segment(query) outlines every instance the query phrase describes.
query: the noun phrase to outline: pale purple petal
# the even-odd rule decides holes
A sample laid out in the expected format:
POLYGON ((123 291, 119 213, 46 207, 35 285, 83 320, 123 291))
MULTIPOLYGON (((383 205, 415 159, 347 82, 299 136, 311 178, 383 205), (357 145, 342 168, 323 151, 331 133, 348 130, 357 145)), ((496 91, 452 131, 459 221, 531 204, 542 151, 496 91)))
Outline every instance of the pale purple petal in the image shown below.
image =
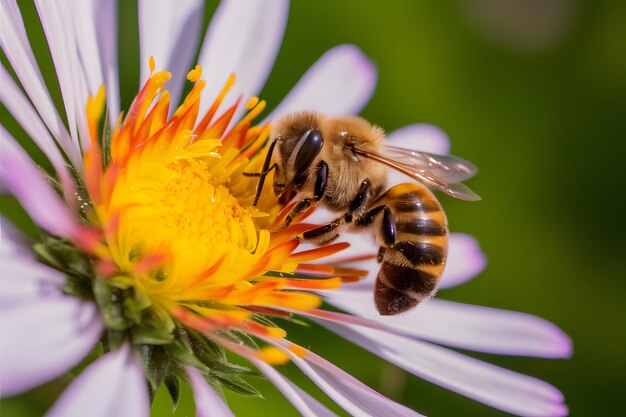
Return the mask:
POLYGON ((21 90, 13 80, 4 67, 0 64, 0 101, 7 109, 30 137, 44 153, 54 167, 63 186, 66 197, 74 199, 74 194, 75 188, 73 179, 66 165, 64 158, 53 139, 28 99, 26 98, 21 90))
POLYGON ((68 2, 52 2, 44 0, 34 0, 44 30, 56 72, 66 112, 70 133, 75 143, 79 142, 84 152, 89 148, 91 143, 89 137, 86 118, 85 107, 89 96, 84 72, 80 65, 74 28, 73 18, 68 2))
POLYGON ((567 415, 568 409, 563 403, 563 395, 553 386, 538 379, 501 368, 435 345, 369 328, 321 321, 316 319, 319 323, 347 339, 395 365, 427 380, 498 409, 522 416, 534 417, 561 416, 567 415))
POLYGON ((290 112, 298 111, 311 110, 333 115, 358 114, 368 102, 374 91, 377 79, 377 72, 375 66, 363 53, 360 49, 352 45, 342 45, 334 48, 325 53, 303 76, 296 85, 273 112, 266 119, 274 120, 290 112))
POLYGON ((423 123, 406 126, 395 130, 388 134, 384 142, 390 145, 423 152, 427 152, 437 154, 449 154, 450 142, 445 132, 434 125, 423 123))
POLYGON ((85 75, 87 88, 90 95, 95 95, 100 87, 103 83, 103 77, 100 60, 97 37, 95 27, 95 17, 93 7, 93 0, 71 0, 71 6, 68 11, 72 13, 72 20, 74 27, 77 53, 79 54, 81 64, 85 75))
POLYGON ((8 219, 1 215, 0 216, 0 257, 15 258, 21 259, 22 258, 33 258, 32 247, 32 240, 16 228, 8 219))
POLYGON ((149 416, 150 408, 147 387, 142 368, 128 344, 124 344, 118 351, 109 353, 100 358, 84 370, 65 391, 46 416, 51 417, 82 417, 88 414, 91 417, 127 416, 138 417, 149 416))
POLYGON ((117 10, 117 4, 116 0, 92 0, 94 3, 93 11, 95 18, 96 27, 103 74, 106 90, 107 110, 111 126, 116 126, 120 112, 120 97, 118 67, 118 33, 117 10))
POLYGON ((46 125, 74 166, 80 166, 81 160, 80 149, 77 142, 73 142, 61 118, 56 110, 38 66, 28 39, 21 14, 15 0, 5 0, 0 9, 0 45, 27 94, 46 125))
POLYGON ((106 97, 108 106, 109 120, 112 125, 116 123, 120 111, 117 60, 117 9, 115 0, 73 0, 71 9, 80 61, 86 77, 87 87, 90 95, 95 95, 102 84, 106 86, 106 97))
MULTIPOLYGON (((63 295, 59 292, 50 290, 37 298, 33 297, 31 301, 0 311, 0 333, 4 339, 0 346, 0 369, 2 369, 1 396, 16 395, 49 381, 67 371, 80 362, 93 348, 103 329, 103 325, 93 304, 83 302, 75 298, 63 295)), ((2 292, 7 288, 3 278, 2 292)))
POLYGON ((192 388, 196 405, 196 417, 234 417, 234 415, 227 405, 213 389, 207 383, 199 371, 192 367, 186 367, 186 371, 192 388))
POLYGON ((376 417, 380 416, 393 417, 421 416, 420 414, 400 404, 393 401, 372 389, 324 359, 310 352, 302 359, 290 350, 270 340, 265 340, 280 348, 289 355, 291 360, 323 391, 334 401, 351 415, 355 417, 376 417))
POLYGON ((373 291, 353 290, 347 288, 337 292, 329 291, 324 293, 328 302, 356 316, 373 321, 382 327, 375 327, 386 331, 460 348, 496 354, 543 357, 548 358, 564 358, 571 356, 571 340, 555 325, 538 317, 522 313, 478 306, 455 303, 439 299, 433 299, 422 303, 414 309, 396 316, 380 316, 374 306, 373 291))
POLYGON ((51 187, 26 153, 4 128, 0 125, 0 180, 20 202, 23 207, 34 221, 43 228, 54 234, 67 237, 74 237, 79 226, 68 210, 62 203, 51 187))
POLYGON ((555 325, 541 318, 524 313, 458 303, 437 299, 424 303, 420 312, 412 313, 398 317, 401 326, 428 336, 424 337, 436 342, 466 349, 501 354, 524 356, 533 356, 549 358, 566 358, 571 356, 572 350, 571 339, 555 325))
POLYGON ((303 417, 334 417, 337 415, 318 401, 289 380, 271 366, 262 361, 250 359, 251 361, 274 385, 291 403, 303 417))
POLYGON ((202 94, 200 115, 207 110, 226 82, 231 73, 235 73, 237 81, 223 102, 222 108, 229 108, 242 93, 245 101, 249 97, 259 94, 272 68, 283 38, 288 14, 289 2, 285 0, 255 1, 240 0, 226 0, 221 2, 209 25, 197 63, 203 67, 203 78, 209 82, 202 94))
POLYGON ((0 270, 3 276, 0 280, 0 312, 11 310, 30 303, 36 304, 50 296, 56 300, 61 295, 59 290, 66 281, 65 277, 62 273, 47 266, 35 260, 32 254, 28 253, 25 248, 16 254, 14 249, 5 250, 4 246, 15 247, 16 242, 7 242, 3 232, 2 251, 0 258, 0 270))
MULTIPOLYGON (((149 61, 150 55, 154 57, 157 70, 164 70, 172 72, 172 78, 167 87, 171 94, 171 101, 174 105, 178 102, 187 73, 192 67, 192 60, 195 55, 200 38, 200 33, 204 12, 204 0, 184 0, 180 1, 160 0, 140 0, 138 12, 139 19, 141 84, 145 82, 149 75, 149 61)), ((208 78, 210 84, 215 80, 208 78)))
POLYGON ((448 257, 446 267, 440 281, 440 289, 449 288, 460 285, 470 280, 480 274, 486 266, 487 262, 485 254, 482 251, 478 242, 473 236, 461 233, 451 233, 449 239, 448 257))

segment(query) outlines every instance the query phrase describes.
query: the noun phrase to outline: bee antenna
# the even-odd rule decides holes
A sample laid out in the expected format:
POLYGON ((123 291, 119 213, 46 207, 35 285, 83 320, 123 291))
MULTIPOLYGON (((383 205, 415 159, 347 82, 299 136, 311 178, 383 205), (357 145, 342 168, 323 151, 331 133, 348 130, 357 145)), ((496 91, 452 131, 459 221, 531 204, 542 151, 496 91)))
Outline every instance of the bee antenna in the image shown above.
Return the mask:
POLYGON ((253 204, 253 206, 256 206, 260 197, 263 186, 267 175, 271 170, 276 168, 277 165, 275 164, 270 168, 271 159, 276 142, 281 138, 279 137, 272 141, 270 145, 266 156, 264 162, 260 175, 253 204))

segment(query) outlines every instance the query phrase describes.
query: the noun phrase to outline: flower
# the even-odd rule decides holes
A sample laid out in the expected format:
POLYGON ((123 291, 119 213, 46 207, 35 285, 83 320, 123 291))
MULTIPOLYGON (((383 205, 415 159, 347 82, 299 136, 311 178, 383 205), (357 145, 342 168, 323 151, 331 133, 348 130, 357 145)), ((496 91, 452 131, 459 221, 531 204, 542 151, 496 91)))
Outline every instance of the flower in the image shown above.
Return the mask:
MULTIPOLYGON (((545 357, 567 357, 572 349, 568 337, 550 323, 524 314, 433 300, 400 317, 380 317, 373 308, 370 253, 375 249, 356 238, 348 251, 344 242, 313 249, 300 244, 296 236, 311 227, 300 219, 279 234, 269 232, 285 212, 270 195, 264 194, 258 208, 251 207, 256 181, 243 172, 258 172, 270 129, 268 122, 254 122, 266 103, 254 97, 268 76, 285 28, 287 1, 262 2, 224 1, 218 8, 201 49, 198 66, 188 72, 198 39, 202 2, 192 1, 157 6, 152 2, 139 2, 143 86, 124 117, 119 117, 114 2, 77 2, 72 5, 36 1, 59 81, 68 126, 54 108, 29 45, 19 9, 14 1, 6 0, 0 10, 0 44, 28 99, 4 68, 0 72, 0 100, 49 160, 55 174, 48 179, 4 127, 0 129, 2 147, 0 172, 3 188, 12 193, 43 232, 41 241, 31 242, 6 220, 2 219, 0 332, 7 341, 0 351, 3 396, 19 394, 56 377, 78 364, 97 344, 106 352, 79 375, 50 410, 48 415, 83 415, 86 410, 112 415, 149 415, 149 395, 163 382, 175 400, 181 381, 191 383, 200 415, 232 415, 220 395, 222 386, 251 395, 257 391, 243 378, 254 371, 229 361, 225 349, 242 356, 258 369, 307 417, 334 414, 271 366, 290 360, 351 415, 406 416, 419 414, 377 393, 326 360, 290 340, 277 323, 297 315, 307 317, 410 372, 499 409, 528 416, 566 415, 562 395, 549 384, 467 357, 438 345, 493 353, 545 357), (169 105, 179 101, 185 74, 194 85, 179 107, 169 105), (320 309, 322 298, 348 313, 320 309), (156 71, 157 63, 172 72, 156 71)), ((266 120, 297 109, 313 109, 333 113, 357 113, 372 93, 376 77, 372 64, 354 46, 340 46, 328 52, 317 62, 266 120)), ((482 271, 486 261, 473 237, 453 233, 448 269, 442 280, 442 288, 460 284, 482 271)), ((433 126, 416 125, 390 133, 388 140, 423 150, 447 152, 448 139, 433 126)))

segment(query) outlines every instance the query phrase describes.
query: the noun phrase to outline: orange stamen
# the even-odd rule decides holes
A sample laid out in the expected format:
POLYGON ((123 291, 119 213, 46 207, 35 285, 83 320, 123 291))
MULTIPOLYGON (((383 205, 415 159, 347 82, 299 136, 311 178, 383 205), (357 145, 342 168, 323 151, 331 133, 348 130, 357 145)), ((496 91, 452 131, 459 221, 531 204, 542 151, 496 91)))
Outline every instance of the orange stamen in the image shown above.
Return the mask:
POLYGON ((198 135, 205 131, 210 122, 217 111, 223 100, 229 91, 232 87, 235 81, 235 77, 234 73, 229 76, 227 81, 212 105, 196 128, 194 133, 198 135))
POLYGON ((323 275, 328 276, 335 275, 335 269, 333 266, 321 264, 306 264, 300 263, 296 269, 296 273, 305 274, 310 274, 323 275))
POLYGON ((297 223, 299 224, 291 225, 282 231, 271 235, 270 249, 279 245, 307 231, 317 227, 319 225, 302 223, 297 223))
POLYGON ((326 257, 345 249, 351 245, 346 242, 341 242, 333 244, 313 249, 292 254, 290 260, 297 263, 304 262, 326 257))

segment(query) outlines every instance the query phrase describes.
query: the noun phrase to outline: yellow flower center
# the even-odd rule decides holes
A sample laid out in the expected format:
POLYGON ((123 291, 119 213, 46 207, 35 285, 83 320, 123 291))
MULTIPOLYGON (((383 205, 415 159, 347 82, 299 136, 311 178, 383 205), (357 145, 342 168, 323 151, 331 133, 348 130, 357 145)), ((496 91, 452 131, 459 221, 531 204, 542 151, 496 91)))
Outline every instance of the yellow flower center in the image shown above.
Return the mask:
POLYGON ((156 240, 154 247, 181 239, 187 240, 199 253, 211 252, 218 245, 228 245, 237 248, 252 250, 256 245, 256 232, 253 221, 248 209, 241 207, 238 202, 223 185, 214 185, 212 177, 204 161, 193 160, 173 161, 160 169, 164 171, 162 183, 142 185, 136 187, 136 191, 145 195, 148 201, 143 205, 145 216, 141 219, 135 219, 139 225, 136 232, 151 240, 156 240))
MULTIPOLYGON (((90 222, 99 226, 100 238, 89 250, 95 255, 97 274, 119 289, 135 289, 129 294, 139 294, 139 310, 146 309, 160 317, 173 317, 193 327, 205 330, 238 328, 254 334, 275 337, 285 336, 283 330, 256 322, 255 314, 279 314, 280 309, 308 309, 318 307, 322 299, 306 290, 337 288, 342 280, 358 278, 363 272, 303 262, 322 258, 347 246, 341 243, 314 250, 293 253, 299 242, 295 237, 312 226, 296 222, 280 233, 270 234, 269 229, 274 221, 279 221, 281 208, 271 193, 263 193, 258 208, 252 205, 257 179, 242 174, 261 170, 270 126, 251 126, 251 120, 263 110, 266 102, 253 98, 245 106, 250 112, 228 130, 237 104, 217 116, 218 107, 235 79, 230 79, 207 113, 198 121, 199 98, 206 81, 199 79, 202 71, 198 66, 187 77, 196 84, 173 116, 168 119, 169 93, 162 89, 170 73, 152 73, 129 110, 128 115, 116 128, 110 138, 109 159, 103 171, 103 156, 98 138, 98 122, 104 107, 104 91, 89 101, 86 109, 93 144, 85 158, 85 180, 93 205, 93 212, 88 214, 90 222)), ((141 315, 132 318, 141 327, 141 315)))
POLYGON ((169 169, 178 174, 166 184, 165 183, 156 207, 162 206, 166 211, 163 218, 173 233, 172 237, 177 236, 188 238, 199 245, 199 250, 209 250, 215 242, 228 243, 240 247, 245 247, 245 237, 242 233, 245 224, 252 225, 252 220, 247 210, 243 209, 224 186, 212 186, 210 176, 207 172, 202 162, 191 161, 172 164, 169 169))

